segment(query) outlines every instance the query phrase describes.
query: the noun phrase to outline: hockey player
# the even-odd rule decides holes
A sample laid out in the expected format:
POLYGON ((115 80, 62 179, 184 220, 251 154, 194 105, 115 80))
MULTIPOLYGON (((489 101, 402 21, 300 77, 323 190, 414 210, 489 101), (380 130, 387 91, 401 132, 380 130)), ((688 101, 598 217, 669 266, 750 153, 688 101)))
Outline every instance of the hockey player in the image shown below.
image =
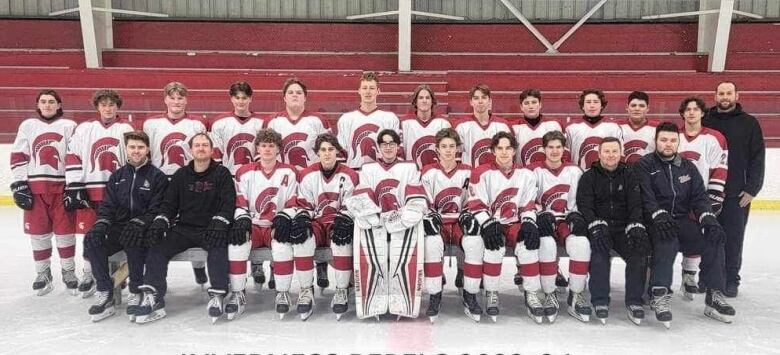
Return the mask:
POLYGON ((101 203, 98 210, 96 221, 84 238, 85 254, 92 261, 98 296, 96 303, 88 309, 93 321, 99 321, 114 314, 113 282, 109 274, 108 257, 122 250, 126 252, 129 271, 129 286, 130 296, 127 309, 128 315, 133 322, 142 297, 139 287, 143 281, 143 273, 148 242, 145 233, 159 209, 168 183, 167 176, 148 162, 149 140, 145 132, 126 132, 123 137, 125 147, 122 151, 127 157, 127 164, 110 175, 105 189, 101 194, 101 203))
POLYGON ((400 126, 398 117, 391 112, 378 109, 377 98, 380 93, 378 75, 373 72, 367 72, 362 75, 358 92, 361 98, 360 106, 357 110, 345 113, 339 117, 337 124, 339 144, 345 149, 346 164, 351 168, 358 170, 366 163, 374 162, 378 158, 376 133, 384 129, 391 129, 400 134, 400 126))
POLYGON ((589 169, 591 164, 598 159, 598 147, 602 139, 609 136, 622 140, 622 132, 620 126, 611 119, 605 118, 602 114, 603 110, 607 105, 607 100, 602 91, 597 89, 585 89, 579 97, 579 105, 584 117, 572 119, 565 129, 569 147, 572 157, 572 162, 584 170, 589 169))
POLYGON ((146 323, 165 317, 165 297, 167 289, 166 279, 169 260, 175 255, 192 247, 201 247, 208 252, 208 269, 211 286, 208 290, 209 298, 208 311, 213 323, 223 315, 223 299, 227 291, 228 281, 228 259, 227 250, 228 234, 235 209, 236 201, 235 185, 229 170, 212 159, 213 144, 207 133, 199 133, 194 135, 189 144, 193 158, 187 165, 176 171, 171 179, 158 215, 153 220, 147 231, 147 236, 150 247, 146 260, 146 271, 144 277, 144 284, 139 288, 144 294, 143 302, 136 313, 136 323, 146 323))
POLYGON ((68 142, 76 126, 74 121, 63 118, 62 101, 56 91, 47 89, 40 92, 36 97, 37 113, 38 117, 28 118, 21 123, 11 149, 10 164, 13 180, 10 187, 16 205, 24 211, 24 231, 30 238, 37 275, 32 288, 41 297, 53 289, 50 261, 52 250, 52 231, 55 238, 62 269, 62 280, 68 290, 75 295, 79 282, 75 274, 75 242, 74 229, 75 215, 64 208, 65 165, 65 156, 68 142))
MULTIPOLYGON (((272 240, 286 241, 290 238, 291 224, 296 214, 294 209, 297 184, 295 167, 278 162, 278 157, 282 139, 278 133, 272 130, 262 129, 257 133, 254 143, 259 161, 242 166, 236 174, 237 196, 235 210, 235 223, 230 232, 230 244, 228 248, 228 257, 230 261, 230 277, 231 291, 225 311, 229 321, 244 313, 245 303, 246 264, 252 248, 271 247, 277 283, 276 310, 282 316, 290 309, 289 290, 293 269, 293 253, 282 253, 272 240)), ((311 272, 313 265, 306 269, 311 272)), ((308 283, 313 282, 309 276, 308 283)))
MULTIPOLYGON (((240 81, 231 85, 229 91, 230 99, 234 111, 220 115, 213 119, 210 125, 211 135, 215 145, 214 154, 214 159, 220 162, 231 171, 234 177, 240 166, 254 162, 255 154, 254 138, 263 125, 264 121, 250 110, 253 91, 248 83, 240 81)), ((256 286, 260 287, 265 281, 265 275, 261 264, 252 263, 252 275, 256 286)), ((272 288, 273 280, 269 280, 269 288, 272 288)))
POLYGON ((651 306, 656 314, 656 318, 668 328, 671 326, 672 315, 670 306, 673 264, 681 245, 686 245, 693 250, 701 250, 701 283, 706 291, 705 303, 706 307, 704 312, 706 316, 728 323, 732 321, 735 311, 726 301, 722 293, 724 286, 724 248, 725 234, 712 211, 703 181, 694 164, 678 155, 679 137, 678 127, 674 123, 666 122, 658 126, 656 136, 656 152, 640 159, 635 166, 640 177, 644 213, 650 227, 653 249, 652 268, 650 280, 651 306))
POLYGON ((488 86, 484 84, 478 84, 469 91, 469 99, 473 112, 471 116, 458 119, 454 126, 463 141, 461 159, 464 163, 476 168, 483 164, 489 164, 493 162, 494 158, 490 148, 492 139, 497 132, 512 132, 511 128, 506 120, 492 114, 491 109, 492 103, 491 96, 491 92, 488 86))
MULTIPOLYGON (((317 152, 313 149, 316 138, 321 134, 331 132, 328 121, 320 115, 304 110, 307 96, 307 87, 299 78, 291 78, 285 81, 282 94, 285 104, 285 110, 270 116, 264 123, 264 127, 272 129, 280 134, 283 139, 280 147, 279 145, 281 162, 295 167, 298 171, 302 170, 317 161, 317 152)), ((327 288, 329 284, 327 272, 327 262, 318 262, 316 266, 317 272, 317 285, 322 289, 327 288)), ((253 276, 257 267, 253 264, 253 276)))
POLYGON ((596 317, 605 324, 609 314, 610 290, 609 284, 611 267, 610 250, 615 250, 625 262, 625 305, 628 317, 634 323, 639 325, 644 318, 643 299, 647 267, 647 256, 650 250, 649 236, 642 222, 642 205, 639 178, 635 173, 634 168, 621 161, 621 150, 620 141, 613 137, 605 137, 599 147, 599 160, 593 164, 591 169, 584 173, 579 182, 576 194, 577 207, 584 217, 590 239, 591 253, 589 288, 596 317))
MULTIPOLYGON (((704 183, 712 208, 712 212, 717 216, 721 213, 724 197, 724 187, 728 172, 727 165, 727 146, 725 138, 716 130, 703 127, 702 120, 706 107, 702 99, 695 97, 687 97, 680 103, 679 112, 684 121, 684 127, 678 150, 681 157, 688 159, 695 165, 704 183)), ((696 276, 699 270, 700 258, 697 251, 690 249, 691 245, 680 245, 683 252, 682 269, 682 278, 681 291, 684 297, 690 300, 694 299, 694 294, 699 292, 696 276)))
MULTIPOLYGON (((66 170, 65 209, 75 211, 76 219, 76 235, 83 237, 95 222, 99 205, 103 199, 107 181, 112 173, 125 164, 127 160, 124 143, 124 134, 134 130, 130 123, 119 118, 117 114, 122 105, 122 100, 115 90, 98 90, 93 96, 92 103, 100 115, 99 119, 86 121, 78 125, 68 144, 68 152, 66 156, 66 170)), ((84 298, 88 297, 95 292, 95 284, 89 261, 85 257, 83 276, 78 288, 84 298)))
MULTIPOLYGON (((181 82, 170 82, 163 88, 164 100, 167 110, 163 115, 153 116, 145 120, 143 124, 143 130, 149 137, 152 163, 170 177, 180 168, 187 165, 192 158, 187 144, 196 133, 205 133, 207 129, 203 122, 196 118, 188 115, 186 111, 188 90, 181 82)), ((202 286, 208 281, 205 269, 204 262, 192 262, 196 282, 202 286)))
POLYGON ((437 151, 435 145, 435 136, 440 130, 451 127, 450 123, 447 119, 440 116, 435 112, 435 107, 437 103, 436 97, 434 91, 427 85, 419 85, 412 94, 412 102, 413 112, 401 118, 401 131, 404 132, 402 144, 405 150, 405 156, 409 159, 414 161, 420 169, 425 166, 436 162, 437 156, 437 151))
POLYGON ((478 322, 481 309, 476 300, 476 294, 479 289, 479 280, 469 277, 470 269, 481 270, 485 291, 486 312, 495 322, 499 313, 499 276, 506 247, 513 248, 521 266, 529 315, 535 318, 543 315, 542 304, 535 293, 540 289, 539 276, 539 248, 540 240, 534 207, 534 200, 537 194, 537 182, 532 172, 515 163, 515 153, 519 145, 513 133, 502 131, 495 134, 491 141, 490 148, 495 159, 491 162, 473 170, 470 180, 470 195, 467 205, 467 212, 462 213, 459 219, 463 232, 462 246, 465 252, 465 266, 466 276, 464 281, 463 300, 466 314, 478 322))
POLYGON ((633 91, 628 96, 626 108, 628 118, 620 121, 620 126, 623 139, 623 147, 624 160, 628 165, 632 165, 643 156, 655 151, 654 141, 655 129, 658 123, 655 121, 648 120, 646 115, 649 111, 649 97, 645 92, 639 91, 633 91))
POLYGON ((384 129, 378 133, 380 158, 377 162, 364 165, 359 174, 360 184, 345 204, 354 218, 355 225, 354 256, 354 270, 357 318, 377 317, 388 312, 397 316, 414 318, 418 315, 422 288, 423 268, 422 248, 424 236, 421 223, 428 210, 425 192, 420 183, 420 175, 414 162, 399 160, 398 155, 401 138, 394 130, 384 129))
MULTIPOLYGON (((545 294, 544 314, 551 323, 556 319, 559 308, 556 292, 557 248, 559 244, 564 246, 570 259, 569 266, 569 277, 568 313, 580 321, 588 322, 592 311, 583 294, 586 284, 591 252, 590 244, 587 238, 587 226, 583 217, 577 208, 576 197, 579 181, 582 171, 578 166, 563 162, 564 148, 566 144, 566 139, 561 131, 552 131, 545 134, 542 139, 546 161, 528 166, 535 176, 538 190, 535 200, 537 215, 536 221, 541 235, 538 253, 539 263, 539 280, 542 290, 545 294)), ((534 315, 534 320, 540 323, 542 318, 534 315)))
MULTIPOLYGON (((313 146, 320 161, 313 164, 299 173, 297 200, 299 220, 311 220, 310 230, 306 232, 311 236, 304 240, 296 239, 280 245, 280 253, 285 255, 294 254, 296 265, 310 263, 316 247, 331 247, 336 280, 336 289, 330 306, 338 321, 348 309, 348 290, 352 267, 354 224, 353 218, 346 211, 344 200, 350 197, 358 181, 358 174, 344 164, 337 161, 337 155, 342 149, 336 137, 330 133, 318 135, 313 146)), ((307 305, 308 301, 305 292, 311 300, 311 287, 305 289, 303 284, 298 303, 298 310, 302 317, 308 318, 312 308, 307 305)), ((299 270, 299 280, 311 279, 311 271, 299 270)))
MULTIPOLYGON (((430 298, 426 314, 432 322, 437 319, 441 305, 443 277, 443 259, 445 246, 454 246, 461 249, 462 230, 457 222, 460 213, 465 205, 468 194, 468 183, 472 167, 457 161, 457 152, 461 142, 460 137, 454 129, 446 128, 438 131, 435 137, 436 149, 438 158, 436 162, 426 165, 422 170, 421 180, 429 201, 431 211, 425 225, 425 282, 430 298)), ((458 264, 458 276, 456 280, 456 287, 463 288, 463 267, 458 264)), ((469 268, 469 277, 478 283, 482 276, 480 271, 475 272, 474 268, 469 268)))

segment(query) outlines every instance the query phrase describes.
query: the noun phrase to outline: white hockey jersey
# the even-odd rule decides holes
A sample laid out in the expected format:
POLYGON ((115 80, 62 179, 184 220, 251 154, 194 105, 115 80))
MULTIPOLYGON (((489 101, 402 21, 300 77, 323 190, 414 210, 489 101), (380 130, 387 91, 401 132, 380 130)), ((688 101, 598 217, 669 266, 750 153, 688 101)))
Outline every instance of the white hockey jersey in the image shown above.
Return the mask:
POLYGON ((474 116, 462 118, 456 121, 455 128, 461 138, 462 142, 461 161, 475 168, 494 161, 494 156, 490 148, 491 140, 494 135, 500 131, 513 133, 507 121, 502 118, 492 115, 489 122, 486 126, 482 126, 474 116))
POLYGON ((701 176, 707 190, 713 190, 722 196, 724 195, 725 182, 728 174, 728 166, 727 168, 728 157, 727 142, 724 136, 719 132, 709 128, 703 127, 697 136, 689 136, 684 132, 680 134, 680 144, 677 150, 681 156, 690 160, 697 168, 701 176))
POLYGON ((421 197, 425 198, 425 192, 420 182, 420 175, 415 163, 408 161, 401 161, 397 160, 389 165, 383 162, 375 162, 364 165, 359 174, 359 184, 353 193, 353 195, 365 194, 381 208, 381 212, 395 211, 404 205, 409 198, 414 197, 421 197))
POLYGON ((576 200, 577 188, 579 180, 583 172, 578 166, 569 163, 565 163, 557 169, 550 168, 544 161, 540 163, 536 163, 528 167, 534 174, 537 182, 538 189, 535 202, 537 211, 551 211, 559 219, 563 219, 570 211, 577 211, 576 200))
MULTIPOLYGON (((539 122, 535 127, 530 125, 526 120, 522 118, 511 126, 519 144, 519 149, 515 160, 525 166, 534 163, 545 161, 545 154, 542 142, 542 137, 547 133, 551 131, 557 131, 564 132, 564 125, 558 120, 546 117, 542 117, 539 122)), ((564 161, 570 161, 570 155, 565 153, 564 161)))
POLYGON ((24 120, 20 125, 14 142, 11 149, 10 165, 13 178, 13 182, 22 181, 27 181, 33 194, 62 193, 64 189, 66 168, 65 161, 67 150, 67 145, 77 125, 72 119, 58 118, 51 120, 45 120, 36 117, 24 120))
POLYGON ((186 165, 192 158, 191 152, 189 146, 189 141, 195 134, 206 132, 206 127, 202 121, 192 117, 185 117, 174 121, 164 116, 160 116, 146 119, 143 124, 143 131, 149 136, 152 164, 157 167, 164 173, 169 176, 173 175, 175 171, 181 167, 186 165))
POLYGON ((508 224, 517 222, 526 217, 535 221, 535 199, 537 195, 537 186, 536 179, 531 171, 517 164, 506 174, 501 171, 494 162, 474 169, 471 176, 469 190, 469 198, 466 209, 475 214, 484 210, 492 217, 496 219, 502 224, 508 224))
MULTIPOLYGON (((360 110, 351 111, 344 114, 339 118, 337 123, 338 133, 338 140, 346 154, 346 164, 351 168, 356 169, 360 169, 364 164, 376 161, 379 155, 377 143, 377 133, 384 129, 393 129, 401 135, 399 119, 394 113, 377 109, 371 112, 364 112, 360 110)), ((403 147, 398 151, 403 153, 403 147)))
POLYGON ((298 120, 293 122, 288 118, 286 110, 268 117, 264 123, 264 128, 270 128, 281 134, 283 142, 280 148, 280 161, 293 166, 300 170, 304 169, 313 163, 319 160, 317 154, 314 150, 315 141, 318 135, 331 132, 329 125, 326 119, 317 114, 305 111, 301 115, 298 120))
POLYGON ((405 150, 405 158, 415 162, 419 168, 438 161, 436 149, 435 135, 442 129, 450 128, 451 124, 447 119, 440 117, 434 117, 430 120, 426 122, 422 122, 417 118, 415 112, 401 118, 400 124, 403 135, 403 146, 405 150))
POLYGON ((99 119, 83 122, 77 126, 68 144, 68 152, 65 160, 66 164, 66 183, 85 183, 87 191, 90 201, 102 201, 105 190, 105 186, 113 172, 126 164, 127 158, 124 137, 124 133, 133 131, 134 127, 128 122, 117 117, 114 122, 106 125, 99 119))
POLYGON ((251 216, 253 224, 263 227, 271 227, 273 219, 277 212, 289 207, 295 207, 296 201, 295 196, 297 189, 297 183, 296 168, 278 162, 271 173, 265 173, 260 162, 243 165, 235 174, 237 196, 235 217, 247 213, 251 216))
POLYGON ((238 169, 243 165, 253 162, 255 157, 255 149, 254 140, 258 131, 262 128, 263 123, 262 119, 253 114, 247 118, 241 118, 237 117, 231 112, 214 117, 211 121, 210 126, 211 131, 210 135, 214 143, 214 149, 213 156, 214 160, 221 162, 234 176, 238 169))
POLYGON ((299 173, 298 180, 297 206, 313 212, 313 218, 324 224, 328 224, 332 223, 335 216, 338 212, 346 209, 344 202, 348 197, 352 196, 353 191, 359 182, 358 173, 348 167, 344 164, 340 163, 331 177, 327 179, 323 176, 320 163, 314 163, 299 173))
POLYGON ((423 166, 421 180, 429 201, 431 210, 438 212, 441 216, 443 221, 449 223, 457 221, 459 215, 465 205, 468 198, 468 185, 464 186, 469 179, 471 174, 471 167, 462 163, 458 163, 454 169, 448 172, 437 162, 423 166))
POLYGON ((622 132, 620 126, 610 118, 602 118, 599 122, 592 124, 582 118, 575 118, 566 126, 567 145, 571 153, 572 162, 584 170, 588 170, 591 164, 598 159, 598 149, 601 142, 604 137, 614 137, 622 140, 622 132))
POLYGON ((655 151, 655 132, 658 122, 653 120, 648 120, 644 126, 634 129, 627 120, 623 120, 620 124, 623 140, 623 152, 624 160, 628 165, 632 165, 638 161, 643 156, 655 151))

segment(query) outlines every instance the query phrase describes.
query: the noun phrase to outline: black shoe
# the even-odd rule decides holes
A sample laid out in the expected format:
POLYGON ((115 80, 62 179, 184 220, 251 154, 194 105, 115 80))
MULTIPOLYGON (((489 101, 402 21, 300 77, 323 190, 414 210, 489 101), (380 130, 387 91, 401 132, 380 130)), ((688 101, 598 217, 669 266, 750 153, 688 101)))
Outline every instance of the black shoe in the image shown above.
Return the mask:
POLYGON ((328 266, 328 262, 318 262, 316 264, 317 286, 323 289, 329 287, 329 282, 327 270, 328 266))
POLYGON ((457 272, 455 280, 455 284, 456 288, 462 289, 464 286, 464 274, 463 269, 458 269, 457 272))
POLYGON ((208 279, 205 268, 193 268, 194 276, 195 274, 195 279, 197 284, 202 285, 208 282, 208 279))

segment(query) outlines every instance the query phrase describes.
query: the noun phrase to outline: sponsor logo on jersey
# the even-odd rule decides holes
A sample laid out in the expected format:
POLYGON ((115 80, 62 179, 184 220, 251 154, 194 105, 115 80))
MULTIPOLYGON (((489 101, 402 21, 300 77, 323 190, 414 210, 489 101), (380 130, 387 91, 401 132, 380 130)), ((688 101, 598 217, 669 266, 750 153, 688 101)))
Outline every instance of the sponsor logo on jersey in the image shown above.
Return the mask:
POLYGON ((530 139, 526 144, 525 143, 522 147, 520 151, 523 164, 527 165, 536 162, 540 162, 545 160, 545 154, 542 145, 542 139, 538 137, 530 139))
POLYGON ((60 143, 63 138, 63 136, 57 133, 52 132, 48 132, 38 136, 33 142, 32 147, 33 155, 40 166, 47 165, 56 170, 59 170, 60 162, 59 150, 55 146, 55 144, 60 143))
POLYGON ((161 160, 159 166, 174 165, 182 166, 186 165, 186 157, 183 145, 186 138, 186 134, 179 132, 174 132, 167 135, 162 139, 160 144, 161 160))
POLYGON ((603 139, 602 137, 589 137, 583 141, 580 146, 579 157, 579 166, 584 169, 588 169, 592 163, 598 160, 598 149, 603 139))
POLYGON ((419 167, 436 162, 438 160, 438 156, 435 150, 435 137, 428 135, 426 135, 417 140, 414 144, 411 151, 412 156, 406 158, 414 158, 417 165, 419 167))
POLYGON ((459 187, 448 187, 441 191, 435 196, 434 201, 434 208, 440 213, 458 213, 460 210, 460 201, 462 193, 462 189, 459 187))
POLYGON ((114 148, 118 148, 120 141, 113 137, 105 137, 97 140, 91 147, 90 157, 92 164, 92 168, 91 172, 102 171, 114 172, 121 166, 118 158, 114 153, 114 148))
POLYGON ((308 164, 308 157, 306 151, 303 147, 308 137, 308 134, 300 132, 289 133, 283 140, 281 152, 283 161, 288 164, 299 167, 306 167, 308 164))
POLYGON ((548 189, 542 194, 541 199, 542 204, 545 209, 554 211, 562 213, 566 211, 568 194, 570 190, 570 185, 566 184, 559 184, 548 189))
POLYGON ((252 153, 249 147, 253 147, 254 136, 248 133, 239 133, 230 138, 226 146, 227 152, 226 151, 228 157, 232 158, 232 162, 234 166, 240 166, 252 162, 252 153))
POLYGON ((376 196, 382 211, 390 211, 399 209, 400 205, 397 198, 397 194, 399 183, 399 181, 394 179, 385 179, 378 184, 376 188, 376 196))
POLYGON ((379 128, 376 124, 363 124, 354 131, 352 143, 352 151, 356 154, 360 154, 364 157, 368 157, 372 161, 376 161, 377 153, 376 133, 377 135, 379 128))
POLYGON ((473 167, 479 166, 483 164, 488 164, 494 161, 494 156, 490 148, 491 142, 491 138, 485 138, 479 140, 473 145, 471 153, 472 163, 473 167))
POLYGON ((255 200, 255 210, 262 218, 267 216, 269 220, 273 219, 274 214, 276 213, 277 207, 274 200, 280 190, 276 187, 268 187, 263 190, 257 197, 255 200))
POLYGON ((517 196, 519 189, 515 187, 511 187, 503 190, 497 196, 492 204, 491 209, 494 215, 498 212, 501 219, 510 219, 517 216, 517 206, 512 200, 517 196))

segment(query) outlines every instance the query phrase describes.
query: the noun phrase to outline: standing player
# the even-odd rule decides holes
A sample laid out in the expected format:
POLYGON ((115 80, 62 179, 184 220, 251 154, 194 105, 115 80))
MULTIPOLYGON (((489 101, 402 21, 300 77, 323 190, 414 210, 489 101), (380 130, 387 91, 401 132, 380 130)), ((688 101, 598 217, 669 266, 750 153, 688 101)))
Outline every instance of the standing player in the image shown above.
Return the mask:
POLYGON ((463 141, 461 159, 465 163, 475 168, 483 164, 489 164, 494 161, 494 157, 490 147, 493 138, 497 132, 513 132, 506 120, 492 114, 490 110, 492 105, 491 92, 488 86, 484 84, 478 84, 469 91, 469 99, 473 112, 471 116, 462 118, 456 121, 454 126, 463 141))
MULTIPOLYGON (((181 82, 170 82, 163 89, 165 103, 167 110, 163 115, 154 116, 144 121, 143 130, 149 137, 152 163, 170 177, 180 168, 186 166, 192 158, 188 143, 197 133, 206 133, 206 126, 199 119, 189 116, 186 111, 188 90, 181 82)), ((203 286, 208 281, 204 262, 192 262, 194 272, 197 283, 203 286)))
POLYGON ((404 132, 403 137, 403 145, 405 149, 405 156, 415 162, 419 168, 436 162, 437 156, 437 151, 435 145, 435 136, 440 130, 451 127, 450 122, 446 119, 437 115, 434 109, 437 102, 436 97, 432 89, 427 85, 419 85, 412 94, 412 106, 415 111, 401 118, 401 131, 404 132))
POLYGON ((622 140, 622 132, 620 126, 611 119, 605 118, 602 114, 603 110, 607 105, 607 101, 603 91, 596 89, 585 89, 579 97, 579 104, 580 108, 583 112, 583 117, 579 119, 574 119, 566 127, 566 133, 568 144, 572 157, 572 162, 584 170, 589 169, 591 164, 598 159, 598 147, 604 137, 615 137, 622 140))
MULTIPOLYGON (((134 130, 131 124, 120 119, 117 114, 123 101, 115 90, 100 90, 94 93, 92 103, 100 115, 99 119, 83 122, 77 126, 68 144, 68 153, 66 157, 66 192, 65 209, 75 211, 76 219, 76 235, 84 236, 96 221, 98 208, 103 199, 107 182, 111 174, 127 162, 124 140, 124 134, 134 130)), ((84 298, 88 297, 96 291, 90 262, 85 257, 83 279, 78 288, 84 298)))
MULTIPOLYGON (((680 103, 679 112, 684 121, 684 131, 678 149, 680 156, 689 160, 695 165, 704 183, 711 205, 713 214, 719 215, 722 209, 724 198, 724 186, 728 175, 727 160, 727 144, 725 139, 717 130, 702 127, 702 120, 706 107, 702 99, 695 97, 687 97, 680 103)), ((682 269, 682 280, 681 291, 684 297, 691 300, 699 290, 696 279, 701 258, 697 251, 689 249, 688 245, 680 245, 683 252, 682 269)))
POLYGON ((377 98, 380 93, 378 75, 373 72, 367 72, 362 75, 358 92, 361 98, 360 106, 357 110, 345 113, 339 118, 337 123, 339 144, 345 149, 347 166, 357 170, 361 168, 364 164, 376 161, 378 156, 377 147, 377 133, 384 129, 391 129, 400 134, 400 128, 399 119, 394 113, 378 109, 377 98))
MULTIPOLYGON (((554 322, 557 316, 559 307, 556 293, 557 245, 564 245, 570 259, 569 266, 569 278, 568 313, 580 321, 588 322, 592 311, 583 294, 586 284, 590 260, 591 248, 587 236, 587 226, 583 217, 577 208, 576 199, 578 184, 583 171, 576 165, 563 162, 564 148, 566 144, 566 139, 561 131, 552 131, 545 134, 542 139, 545 156, 545 162, 533 164, 527 168, 534 173, 537 183, 538 192, 536 196, 537 223, 541 237, 539 249, 539 271, 542 291, 546 294, 544 304, 544 314, 550 322, 554 322)), ((537 323, 541 323, 542 317, 533 317, 537 323)))
POLYGON ((628 114, 628 118, 620 123, 624 149, 623 148, 624 160, 628 165, 632 165, 643 156, 655 151, 654 139, 657 122, 648 120, 646 116, 649 111, 649 97, 645 92, 639 91, 634 91, 628 96, 626 108, 628 114))
POLYGON ((529 316, 540 317, 543 313, 542 305, 535 293, 540 289, 539 276, 539 232, 535 222, 534 200, 537 194, 537 185, 535 177, 531 171, 515 163, 515 153, 519 145, 514 135, 504 130, 495 134, 491 141, 490 147, 494 160, 473 170, 469 187, 470 195, 467 205, 468 213, 461 214, 459 221, 463 230, 462 246, 465 252, 465 266, 466 276, 464 280, 463 300, 465 313, 477 322, 482 311, 476 300, 476 294, 479 289, 479 280, 469 277, 469 269, 481 270, 485 291, 486 312, 495 322, 499 313, 499 278, 506 247, 513 248, 522 268, 529 316))
MULTIPOLYGON (((423 167, 421 180, 429 201, 432 212, 427 220, 432 222, 425 229, 425 270, 426 286, 430 299, 426 314, 433 322, 438 317, 442 295, 444 246, 454 246, 461 248, 462 231, 457 222, 460 214, 465 206, 468 190, 468 182, 471 171, 470 166, 457 161, 457 152, 461 142, 460 137, 454 129, 446 128, 438 131, 435 137, 436 149, 438 157, 437 161, 423 167), (437 214, 441 220, 435 224, 437 214)), ((480 271, 469 267, 469 277, 478 283, 482 276, 480 271)), ((462 288, 463 268, 459 266, 456 281, 456 287, 462 288)))
POLYGON ((50 262, 53 231, 62 267, 62 280, 68 290, 75 295, 79 282, 75 274, 75 243, 74 228, 75 216, 64 207, 65 163, 67 144, 76 126, 73 120, 62 118, 62 101, 55 90, 43 90, 36 97, 37 112, 38 117, 28 118, 21 123, 11 150, 10 163, 13 180, 11 187, 15 204, 24 211, 24 231, 30 236, 37 275, 32 288, 40 296, 47 294, 53 289, 50 262))
MULTIPOLYGON (((278 162, 278 158, 282 139, 276 131, 263 129, 258 132, 254 142, 259 161, 242 166, 236 174, 237 196, 235 210, 235 223, 230 232, 230 244, 228 248, 228 257, 230 261, 230 276, 231 294, 228 299, 225 309, 228 321, 243 313, 246 300, 245 291, 247 261, 252 248, 271 247, 277 283, 276 309, 281 318, 289 309, 290 301, 289 290, 293 269, 293 250, 281 250, 273 244, 286 242, 290 236, 290 223, 296 215, 294 210, 296 186, 296 171, 294 167, 278 162)), ((312 280, 310 275, 308 280, 301 280, 302 285, 307 281, 310 285, 312 280)), ((311 272, 313 265, 306 269, 311 272)), ((305 306, 299 302, 299 307, 305 306)))
POLYGON ((656 137, 656 152, 640 159, 635 166, 640 179, 645 219, 650 226, 650 235, 652 239, 653 253, 650 282, 651 308, 655 311, 656 319, 669 328, 672 320, 671 304, 671 287, 673 276, 673 265, 681 245, 696 250, 701 250, 701 282, 706 291, 704 315, 730 324, 735 312, 734 308, 727 303, 722 293, 724 286, 724 251, 725 233, 712 212, 710 203, 701 177, 693 163, 678 154, 679 136, 678 127, 669 121, 658 125, 656 137))
MULTIPOLYGON (((337 161, 337 155, 342 149, 336 137, 329 132, 316 137, 314 145, 319 161, 300 172, 297 199, 297 204, 305 214, 303 218, 312 219, 310 233, 313 237, 299 245, 292 245, 293 253, 298 249, 305 249, 308 257, 314 254, 314 247, 331 247, 336 281, 336 289, 331 303, 331 307, 338 321, 348 308, 348 287, 352 271, 353 257, 352 242, 354 231, 353 218, 345 213, 344 200, 350 197, 358 181, 358 173, 337 161)), ((296 261, 309 262, 303 257, 295 255, 296 261)), ((299 273, 299 279, 308 275, 299 273)), ((307 317, 310 311, 301 314, 307 317)), ((303 307, 299 298, 299 307, 303 307)))

